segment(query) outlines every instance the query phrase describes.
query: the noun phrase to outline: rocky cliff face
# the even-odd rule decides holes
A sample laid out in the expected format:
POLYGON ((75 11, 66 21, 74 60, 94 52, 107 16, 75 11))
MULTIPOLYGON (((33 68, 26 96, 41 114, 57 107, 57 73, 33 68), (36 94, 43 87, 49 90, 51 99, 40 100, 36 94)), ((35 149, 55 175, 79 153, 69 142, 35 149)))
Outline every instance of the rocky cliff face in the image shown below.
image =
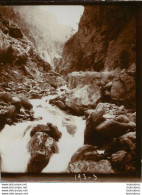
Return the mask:
POLYGON ((39 6, 11 6, 7 7, 5 6, 1 6, 0 9, 0 13, 8 18, 12 19, 19 27, 27 38, 31 41, 38 52, 38 53, 43 60, 49 63, 52 67, 56 66, 56 63, 60 60, 64 44, 72 35, 73 34, 72 27, 68 25, 64 25, 59 23, 55 15, 39 6))
POLYGON ((68 25, 64 25, 59 23, 57 18, 55 15, 39 6, 14 6, 13 9, 16 15, 16 20, 21 28, 25 34, 34 45, 37 48, 38 52, 43 59, 52 65, 53 68, 56 64, 56 60, 57 62, 61 57, 62 52, 64 44, 72 35, 72 27, 68 25))
POLYGON ((14 18, 17 18, 14 11, 12 7, 5 7, 1 6, 0 9, 0 91, 14 92, 15 94, 20 93, 24 93, 27 95, 30 90, 36 90, 37 87, 40 90, 47 90, 48 86, 56 87, 56 81, 57 75, 53 72, 51 73, 52 69, 51 65, 42 58, 39 53, 32 41, 28 38, 20 27, 19 22, 14 18), (51 79, 53 75, 54 79, 51 79))
POLYGON ((1 90, 6 90, 13 91, 10 87, 15 88, 19 86, 13 83, 17 82, 19 85, 25 81, 25 86, 26 84, 26 79, 33 79, 38 80, 38 78, 42 76, 45 72, 51 70, 51 68, 50 64, 41 59, 32 43, 26 38, 20 28, 11 20, 1 15, 0 18, 0 82, 1 90))
POLYGON ((127 69, 131 64, 135 62, 136 52, 136 39, 135 41, 136 34, 135 7, 129 6, 85 6, 84 12, 79 24, 79 28, 78 32, 69 39, 66 43, 63 51, 62 60, 60 61, 59 72, 66 73, 76 71, 85 71, 87 70, 92 71, 113 70, 117 68, 120 69, 127 69))

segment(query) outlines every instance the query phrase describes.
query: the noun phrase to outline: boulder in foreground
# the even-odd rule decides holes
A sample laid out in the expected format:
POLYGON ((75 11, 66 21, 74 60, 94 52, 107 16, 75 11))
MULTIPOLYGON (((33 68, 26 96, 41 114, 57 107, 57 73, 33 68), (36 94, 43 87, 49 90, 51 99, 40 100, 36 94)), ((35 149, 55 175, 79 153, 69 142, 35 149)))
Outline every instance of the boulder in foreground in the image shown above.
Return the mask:
POLYGON ((28 150, 31 156, 30 160, 27 167, 27 172, 30 173, 40 173, 43 169, 48 163, 50 159, 53 154, 58 152, 58 148, 56 143, 54 139, 50 137, 45 133, 41 132, 36 132, 31 139, 28 145, 28 150))

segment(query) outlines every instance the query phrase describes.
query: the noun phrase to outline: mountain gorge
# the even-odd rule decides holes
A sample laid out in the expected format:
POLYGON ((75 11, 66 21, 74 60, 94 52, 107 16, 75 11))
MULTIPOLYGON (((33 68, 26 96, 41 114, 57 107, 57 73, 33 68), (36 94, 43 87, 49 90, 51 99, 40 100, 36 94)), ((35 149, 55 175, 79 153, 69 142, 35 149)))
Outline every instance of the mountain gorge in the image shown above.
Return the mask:
MULTIPOLYGON (((39 7, 0 7, 0 118, 0 140, 2 141, 0 147, 3 171, 18 171, 30 173, 52 172, 87 173, 118 175, 136 175, 136 63, 136 8, 131 6, 95 5, 97 6, 84 6, 84 11, 79 23, 78 31, 74 34, 70 26, 58 24, 57 18, 51 13, 39 7), (9 156, 10 152, 6 150, 6 143, 2 140, 8 140, 9 133, 13 140, 20 139, 19 143, 24 142, 24 146, 19 145, 22 149, 23 153, 26 157, 21 169, 6 166, 4 163, 9 156), (10 127, 15 133, 10 132, 10 127)), ((13 164, 16 162, 13 157, 13 164)))

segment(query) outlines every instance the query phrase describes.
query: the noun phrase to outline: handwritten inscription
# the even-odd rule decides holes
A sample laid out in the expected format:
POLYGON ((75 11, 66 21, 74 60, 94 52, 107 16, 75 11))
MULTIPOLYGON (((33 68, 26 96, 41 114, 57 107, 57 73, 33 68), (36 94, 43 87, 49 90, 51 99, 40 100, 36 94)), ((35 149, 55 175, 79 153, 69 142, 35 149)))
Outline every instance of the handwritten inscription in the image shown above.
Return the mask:
POLYGON ((75 181, 96 181, 97 180, 97 176, 94 174, 90 175, 84 174, 75 174, 75 181))

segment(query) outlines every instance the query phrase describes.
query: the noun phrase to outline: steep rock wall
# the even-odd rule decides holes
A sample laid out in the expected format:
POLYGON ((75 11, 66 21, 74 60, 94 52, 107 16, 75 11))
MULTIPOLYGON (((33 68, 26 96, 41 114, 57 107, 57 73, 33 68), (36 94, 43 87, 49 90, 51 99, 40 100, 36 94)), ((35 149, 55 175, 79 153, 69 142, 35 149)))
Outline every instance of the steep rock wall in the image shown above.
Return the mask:
POLYGON ((136 33, 136 22, 135 18, 136 12, 134 6, 110 6, 103 5, 99 6, 85 6, 84 12, 79 24, 79 28, 78 32, 74 35, 66 42, 58 69, 58 71, 65 74, 66 73, 76 71, 87 71, 85 70, 94 71, 98 71, 120 69, 127 69, 133 63, 135 63, 136 49, 136 39, 135 41, 136 33))

